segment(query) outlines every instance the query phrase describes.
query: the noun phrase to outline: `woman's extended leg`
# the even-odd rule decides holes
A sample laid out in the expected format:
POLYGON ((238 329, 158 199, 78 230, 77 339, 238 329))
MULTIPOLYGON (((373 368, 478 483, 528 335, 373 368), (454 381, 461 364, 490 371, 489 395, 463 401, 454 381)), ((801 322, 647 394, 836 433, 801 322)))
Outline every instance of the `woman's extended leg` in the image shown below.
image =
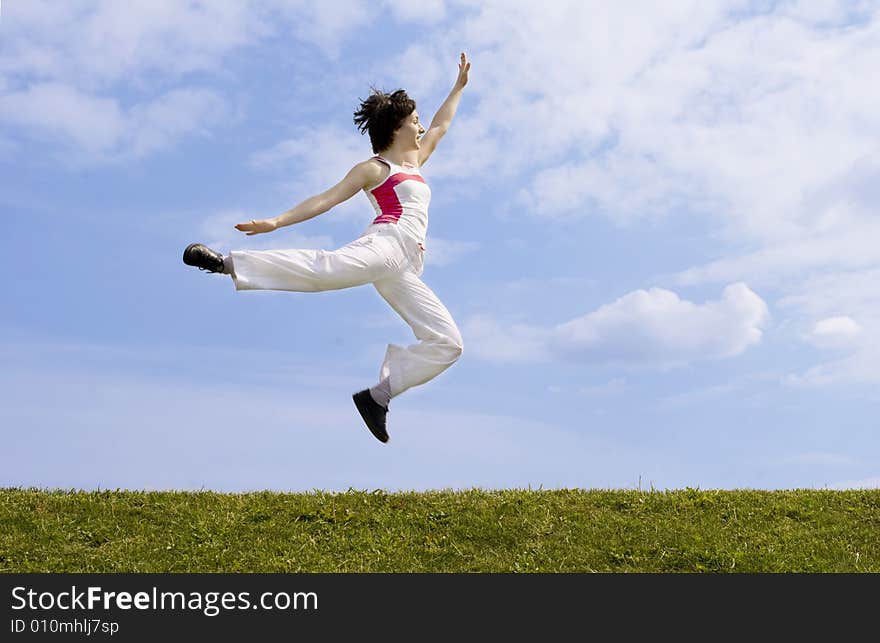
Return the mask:
POLYGON ((405 347, 389 344, 380 372, 380 387, 385 383, 391 398, 414 386, 427 382, 454 364, 462 353, 463 347, 461 335, 449 312, 436 295, 412 272, 405 271, 376 281, 374 285, 379 293, 412 329, 419 343, 405 347))
POLYGON ((383 235, 368 234, 335 251, 301 249, 252 251, 248 250, 231 251, 232 275, 236 290, 279 290, 303 292, 314 292, 341 289, 370 283, 394 273, 404 259, 401 247, 396 241, 383 235))

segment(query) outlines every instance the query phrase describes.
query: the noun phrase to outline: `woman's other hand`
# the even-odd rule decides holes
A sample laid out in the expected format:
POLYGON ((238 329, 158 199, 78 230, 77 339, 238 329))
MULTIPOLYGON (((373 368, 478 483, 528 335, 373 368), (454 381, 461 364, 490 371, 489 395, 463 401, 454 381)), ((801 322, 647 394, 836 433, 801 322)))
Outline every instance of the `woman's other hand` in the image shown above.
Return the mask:
POLYGON ((456 82, 456 86, 462 88, 468 83, 468 73, 470 68, 470 64, 467 60, 466 54, 462 52, 461 54, 459 66, 459 73, 456 82))
POLYGON ((272 219, 267 219, 253 220, 253 219, 247 222, 236 224, 235 228, 242 232, 246 232, 249 237, 257 234, 271 232, 277 229, 277 223, 272 219))

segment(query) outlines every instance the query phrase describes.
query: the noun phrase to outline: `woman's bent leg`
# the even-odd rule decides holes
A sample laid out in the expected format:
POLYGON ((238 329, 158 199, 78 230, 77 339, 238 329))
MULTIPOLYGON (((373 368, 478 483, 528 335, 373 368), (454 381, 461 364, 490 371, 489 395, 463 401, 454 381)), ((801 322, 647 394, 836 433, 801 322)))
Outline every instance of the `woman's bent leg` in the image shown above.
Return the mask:
POLYGON ((462 353, 463 345, 460 333, 449 312, 436 295, 414 274, 406 271, 377 281, 373 284, 379 293, 412 329, 419 343, 405 347, 389 344, 380 372, 380 382, 389 379, 391 398, 414 386, 427 382, 454 364, 462 353))
POLYGON ((366 284, 382 278, 393 272, 403 259, 401 247, 389 238, 374 234, 364 236, 335 251, 304 249, 266 250, 262 251, 240 250, 230 252, 233 273, 232 277, 236 290, 280 290, 302 292, 314 292, 340 289, 366 284))

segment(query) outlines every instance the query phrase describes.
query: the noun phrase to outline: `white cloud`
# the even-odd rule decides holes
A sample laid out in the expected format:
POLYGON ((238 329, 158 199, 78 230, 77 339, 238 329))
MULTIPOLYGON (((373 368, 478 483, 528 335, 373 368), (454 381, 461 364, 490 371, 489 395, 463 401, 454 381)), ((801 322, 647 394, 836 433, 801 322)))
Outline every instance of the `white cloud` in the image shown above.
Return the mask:
POLYGON ((138 105, 132 108, 129 117, 131 123, 129 127, 131 154, 138 157, 169 147, 179 139, 192 134, 209 135, 211 129, 228 115, 223 99, 212 90, 193 88, 173 90, 152 100, 148 103, 138 105))
POLYGON ((214 91, 198 88, 173 90, 125 111, 115 98, 105 98, 81 92, 72 87, 57 83, 44 83, 31 86, 26 90, 0 96, 0 120, 34 131, 42 138, 64 143, 55 154, 66 163, 92 163, 140 157, 172 146, 178 139, 197 134, 207 134, 212 126, 224 118, 226 109, 222 99, 214 91), (71 160, 68 156, 69 149, 75 149, 79 154, 71 160))
POLYGON ((293 33, 300 40, 316 45, 327 55, 336 55, 341 41, 376 17, 373 9, 358 1, 319 3, 300 1, 239 2, 220 0, 204 3, 157 0, 121 3, 110 0, 57 2, 49 0, 32 0, 6 5, 3 20, 4 39, 0 45, 0 87, 3 91, 0 121, 44 142, 62 144, 49 152, 71 164, 138 158, 169 147, 195 132, 206 133, 229 116, 225 98, 216 90, 172 85, 186 81, 187 75, 204 72, 219 76, 229 74, 226 63, 231 53, 273 35, 293 33), (124 105, 121 98, 123 89, 128 92, 124 105))
POLYGON ((119 3, 112 0, 95 1, 75 0, 61 3, 50 0, 29 0, 25 2, 8 3, 4 10, 4 31, 3 56, 0 60, 0 73, 12 76, 26 75, 47 80, 65 79, 82 87, 95 88, 148 73, 175 77, 188 72, 218 69, 225 54, 269 32, 270 25, 261 14, 246 3, 223 0, 202 3, 178 2, 171 0, 119 3))
POLYGON ((789 293, 777 302, 778 308, 792 316, 791 326, 801 339, 821 349, 847 350, 848 356, 823 362, 786 378, 788 384, 796 386, 827 386, 841 384, 876 384, 880 379, 876 367, 880 354, 880 283, 880 268, 870 268, 865 270, 833 271, 813 275, 789 288, 789 293))
POLYGON ((517 195, 517 202, 527 211, 541 217, 581 216, 597 211, 620 222, 633 218, 664 213, 675 206, 696 205, 688 187, 690 180, 688 176, 663 170, 653 161, 643 156, 611 152, 600 161, 593 159, 579 163, 566 163, 539 171, 528 188, 523 188, 517 195))
POLYGON ((790 289, 789 294, 779 300, 778 304, 780 308, 813 318, 836 316, 841 311, 848 311, 849 315, 863 320, 877 318, 880 313, 880 267, 871 269, 847 271, 830 271, 820 274, 813 275, 790 289))
POLYGON ((125 130, 125 116, 115 99, 97 97, 80 92, 72 87, 57 83, 44 83, 31 86, 26 90, 0 96, 0 119, 14 125, 38 130, 44 135, 56 137, 81 147, 89 154, 101 154, 115 147, 122 137, 125 130))
MULTIPOLYGON (((439 33, 427 43, 420 40, 408 46, 402 53, 388 60, 386 64, 380 71, 389 78, 395 88, 400 87, 405 88, 411 98, 415 100, 421 117, 424 123, 428 124, 434 113, 448 94, 457 76, 460 50, 456 51, 456 46, 460 47, 460 43, 449 42, 443 34, 439 33)), ((437 174, 437 167, 443 168, 444 157, 449 155, 445 154, 432 156, 429 162, 432 169, 432 174, 437 174)), ((458 119, 455 131, 459 129, 462 119, 458 119)), ((444 149, 449 146, 447 137, 443 143, 444 149)), ((420 6, 415 3, 407 3, 415 7, 420 6)))
POLYGON ((783 15, 818 26, 843 26, 852 21, 867 18, 875 4, 869 0, 790 0, 779 5, 778 12, 783 15))
POLYGON ((880 381, 880 370, 876 367, 880 360, 880 348, 863 342, 859 349, 843 358, 826 361, 809 368, 800 373, 792 373, 783 378, 783 383, 790 386, 800 388, 813 388, 833 386, 847 386, 849 391, 852 385, 857 384, 870 386, 869 391, 876 396, 876 386, 880 381))
POLYGON ((474 104, 472 115, 456 123, 456 128, 467 130, 457 138, 459 159, 467 159, 467 172, 472 171, 473 163, 488 160, 503 174, 505 166, 531 170, 546 163, 563 161, 568 153, 579 153, 601 143, 613 129, 612 117, 623 103, 620 89, 656 56, 657 50, 699 38, 703 27, 715 21, 720 9, 698 1, 669 7, 644 4, 635 12, 632 7, 592 4, 577 2, 555 2, 551 11, 546 6, 520 2, 483 2, 476 13, 465 17, 460 24, 440 35, 442 50, 436 46, 437 37, 422 45, 427 58, 446 64, 438 53, 452 50, 451 43, 466 43, 473 62, 472 81, 466 90, 465 101, 474 104), (693 25, 694 35, 686 33, 688 25, 693 25))
POLYGON ((435 23, 443 19, 446 15, 445 4, 444 0, 420 0, 418 3, 411 0, 385 0, 385 4, 388 5, 394 18, 399 22, 408 23, 424 23, 428 24, 435 23))
POLYGON ((733 357, 761 340, 763 327, 769 316, 765 302, 742 282, 725 287, 722 299, 699 304, 680 299, 674 292, 659 288, 635 291, 584 316, 548 329, 521 324, 504 325, 486 316, 471 318, 464 326, 464 334, 472 352, 485 359, 503 362, 527 362, 553 359, 665 368, 702 360, 733 357))
POLYGON ((807 339, 820 348, 838 348, 851 346, 862 330, 860 326, 851 318, 847 316, 836 316, 817 321, 807 339))
MULTIPOLYGON (((273 11, 285 17, 288 27, 298 39, 312 44, 320 48, 325 55, 334 59, 338 57, 341 44, 345 39, 362 30, 367 30, 368 25, 377 18, 379 13, 374 5, 356 0, 337 0, 333 2, 314 2, 310 0, 275 0, 269 4, 273 11)), ((254 9, 260 5, 252 5, 254 9)))
POLYGON ((681 299, 673 292, 659 288, 635 291, 589 314, 561 325, 554 330, 552 345, 559 355, 586 361, 594 360, 629 363, 646 363, 658 365, 673 365, 699 360, 734 356, 761 340, 761 329, 769 317, 766 303, 743 283, 726 286, 721 300, 697 304, 681 299))
POLYGON ((876 246, 871 242, 880 232, 880 225, 865 221, 848 228, 839 228, 830 233, 788 238, 753 252, 714 261, 702 266, 693 267, 674 276, 674 280, 681 285, 691 285, 721 282, 736 278, 746 278, 757 283, 776 286, 783 284, 790 287, 806 274, 811 275, 832 269, 846 269, 871 268, 876 265, 876 246))

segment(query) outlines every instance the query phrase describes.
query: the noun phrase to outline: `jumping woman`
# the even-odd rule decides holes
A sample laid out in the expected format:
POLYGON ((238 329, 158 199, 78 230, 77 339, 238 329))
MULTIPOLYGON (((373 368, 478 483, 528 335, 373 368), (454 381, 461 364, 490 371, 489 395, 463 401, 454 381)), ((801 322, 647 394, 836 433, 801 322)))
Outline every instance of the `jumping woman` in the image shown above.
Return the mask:
POLYGON ((237 290, 279 290, 301 292, 318 292, 372 284, 392 308, 408 323, 419 343, 405 347, 389 344, 376 384, 353 395, 354 404, 372 434, 383 443, 388 441, 386 418, 390 400, 410 388, 431 380, 456 362, 464 349, 460 332, 446 307, 420 279, 423 267, 431 192, 420 171, 451 124, 468 78, 470 63, 462 52, 456 82, 426 131, 421 123, 415 102, 401 89, 388 94, 374 89, 354 114, 354 121, 362 134, 368 131, 374 156, 354 166, 338 184, 274 218, 238 223, 234 227, 250 236, 269 232, 319 216, 363 190, 375 211, 375 218, 358 239, 334 251, 299 249, 257 251, 236 249, 225 256, 198 242, 188 246, 183 253, 183 263, 211 272, 230 275, 237 290))

